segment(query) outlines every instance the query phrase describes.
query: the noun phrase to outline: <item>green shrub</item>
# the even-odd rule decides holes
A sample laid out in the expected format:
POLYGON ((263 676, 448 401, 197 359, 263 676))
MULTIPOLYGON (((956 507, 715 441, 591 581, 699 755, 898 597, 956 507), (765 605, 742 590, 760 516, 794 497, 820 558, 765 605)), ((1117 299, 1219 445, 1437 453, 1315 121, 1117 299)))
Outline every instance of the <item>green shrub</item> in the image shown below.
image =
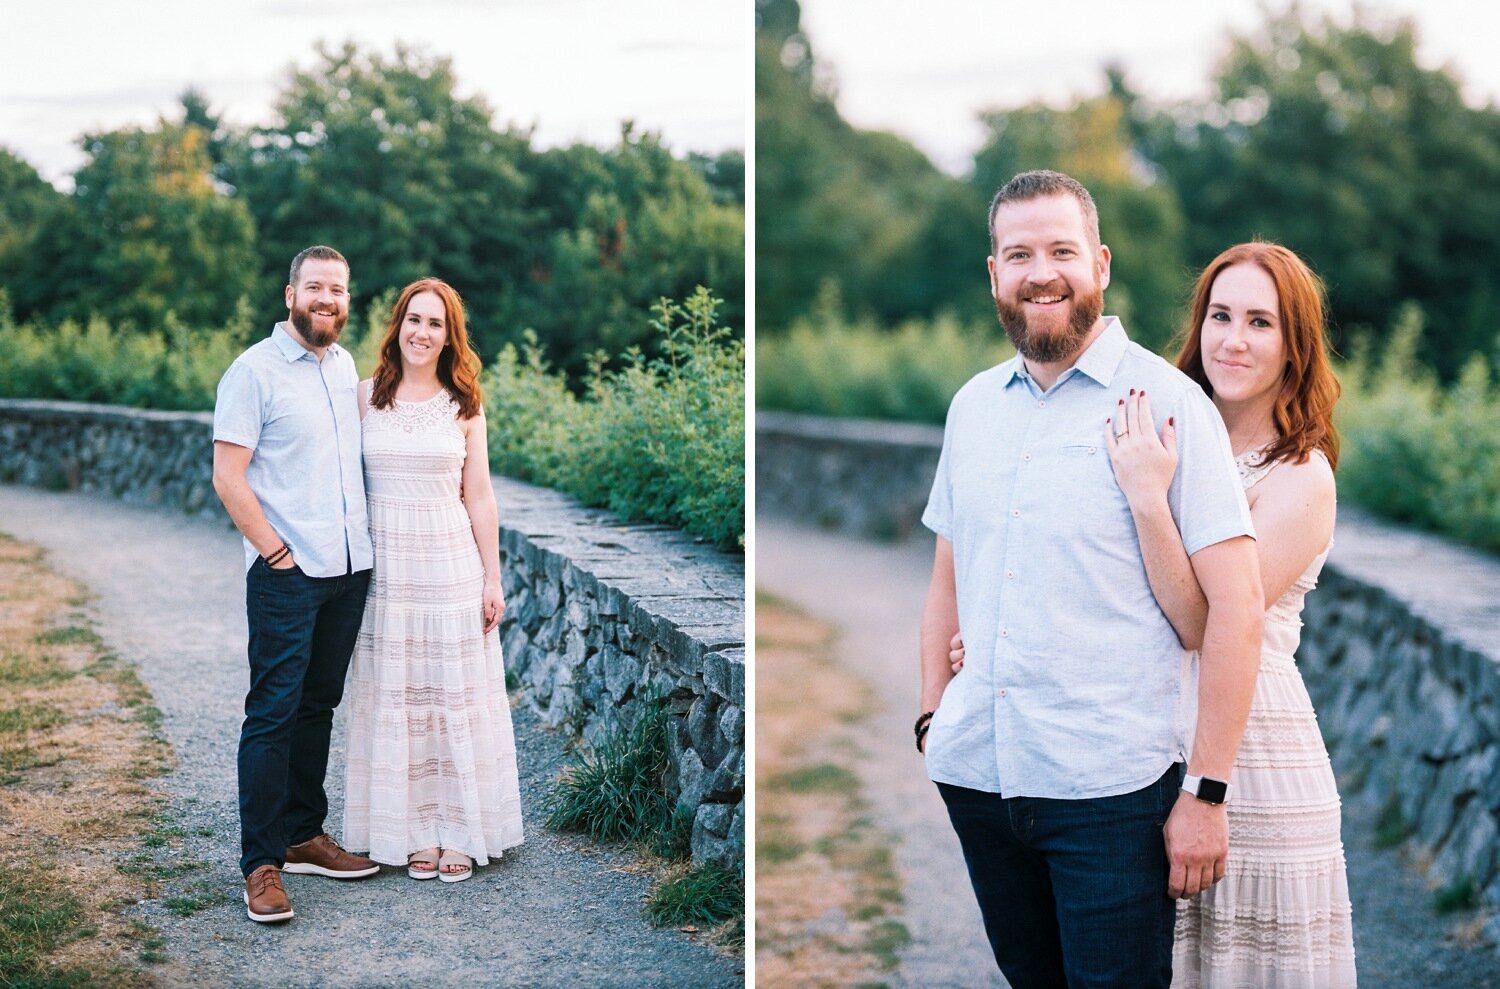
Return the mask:
POLYGON ((942 423, 953 395, 970 377, 1014 355, 1011 346, 992 328, 976 325, 966 326, 947 316, 926 323, 912 320, 889 332, 869 323, 847 323, 829 313, 819 317, 797 321, 785 335, 763 334, 756 342, 756 407, 819 415, 942 423))
POLYGON ((599 840, 628 840, 652 847, 662 834, 673 831, 674 807, 666 795, 665 780, 668 767, 668 712, 663 701, 647 701, 631 727, 621 724, 591 748, 578 752, 545 801, 548 826, 562 830, 579 831, 599 840))
POLYGON ((597 356, 583 397, 571 394, 564 377, 547 366, 533 337, 520 351, 508 345, 484 375, 491 461, 496 470, 570 492, 588 504, 606 507, 624 517, 675 525, 724 549, 743 548, 745 499, 745 397, 743 344, 716 322, 717 301, 701 286, 686 302, 659 301, 652 324, 661 338, 662 357, 648 361, 633 347, 618 370, 606 370, 597 356))

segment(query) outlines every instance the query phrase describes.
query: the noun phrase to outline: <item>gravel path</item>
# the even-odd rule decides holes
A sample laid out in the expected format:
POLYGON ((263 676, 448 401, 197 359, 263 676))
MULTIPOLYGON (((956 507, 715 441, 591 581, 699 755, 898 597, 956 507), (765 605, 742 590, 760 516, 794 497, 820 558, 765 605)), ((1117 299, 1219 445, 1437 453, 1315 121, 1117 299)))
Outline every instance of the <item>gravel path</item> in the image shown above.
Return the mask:
MULTIPOLYGON (((170 822, 187 833, 183 849, 169 859, 202 859, 208 866, 169 883, 163 897, 207 886, 218 903, 181 919, 153 901, 134 908, 161 930, 170 961, 155 971, 163 985, 203 987, 375 987, 379 986, 590 987, 732 987, 745 983, 741 964, 674 930, 655 930, 640 912, 650 881, 627 851, 544 830, 537 804, 562 762, 563 740, 525 710, 515 711, 526 843, 461 884, 415 883, 393 868, 365 881, 345 883, 308 876, 286 877, 298 917, 286 925, 260 926, 245 918, 241 890, 235 761, 246 684, 243 560, 239 536, 225 525, 194 521, 101 498, 0 485, 0 530, 48 550, 50 565, 92 589, 97 630, 110 647, 137 667, 152 692, 181 765, 159 783, 171 795, 170 822)), ((327 828, 337 837, 342 824, 343 709, 337 716, 328 785, 332 805, 327 828)))
MULTIPOLYGON (((836 658, 877 686, 885 705, 865 719, 860 775, 885 827, 898 841, 896 858, 905 879, 905 922, 914 937, 892 985, 960 989, 1007 985, 994 968, 958 846, 940 800, 911 744, 911 725, 917 688, 918 622, 931 571, 931 540, 916 538, 901 544, 882 544, 821 532, 763 516, 757 519, 756 584, 840 628, 836 658)), ((1483 917, 1474 913, 1437 917, 1432 910, 1432 893, 1396 850, 1376 851, 1370 844, 1375 815, 1368 807, 1345 805, 1343 830, 1353 905, 1360 984, 1365 989, 1474 989, 1500 985, 1500 961, 1493 947, 1474 944, 1471 934, 1483 917)), ((1335 552, 1358 549, 1343 535, 1335 552)))

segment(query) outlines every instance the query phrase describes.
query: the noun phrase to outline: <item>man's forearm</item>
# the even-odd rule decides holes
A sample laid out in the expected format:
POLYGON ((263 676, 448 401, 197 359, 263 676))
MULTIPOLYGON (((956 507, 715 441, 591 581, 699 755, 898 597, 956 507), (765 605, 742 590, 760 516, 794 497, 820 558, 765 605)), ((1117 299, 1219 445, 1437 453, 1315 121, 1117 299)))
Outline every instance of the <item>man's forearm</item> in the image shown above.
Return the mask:
POLYGON ((224 478, 216 477, 214 483, 215 489, 231 519, 242 534, 262 556, 268 556, 278 550, 283 544, 283 540, 266 518, 262 506, 247 482, 242 478, 224 478))
POLYGON ((957 606, 946 607, 946 602, 934 599, 941 596, 930 592, 922 616, 920 637, 921 665, 921 711, 926 712, 936 708, 947 685, 954 676, 949 660, 950 642, 958 630, 957 606))

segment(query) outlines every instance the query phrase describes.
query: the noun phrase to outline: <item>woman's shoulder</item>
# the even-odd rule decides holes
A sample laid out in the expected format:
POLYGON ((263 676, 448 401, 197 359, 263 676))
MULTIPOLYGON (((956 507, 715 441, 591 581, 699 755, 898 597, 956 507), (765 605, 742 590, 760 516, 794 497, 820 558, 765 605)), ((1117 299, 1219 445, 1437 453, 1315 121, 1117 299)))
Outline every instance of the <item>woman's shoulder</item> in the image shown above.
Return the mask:
POLYGON ((1321 450, 1314 449, 1300 462, 1291 457, 1284 459, 1269 472, 1259 486, 1263 489, 1263 493, 1274 493, 1279 497, 1296 498, 1309 505, 1323 502, 1332 503, 1336 496, 1336 485, 1334 473, 1328 460, 1321 450))

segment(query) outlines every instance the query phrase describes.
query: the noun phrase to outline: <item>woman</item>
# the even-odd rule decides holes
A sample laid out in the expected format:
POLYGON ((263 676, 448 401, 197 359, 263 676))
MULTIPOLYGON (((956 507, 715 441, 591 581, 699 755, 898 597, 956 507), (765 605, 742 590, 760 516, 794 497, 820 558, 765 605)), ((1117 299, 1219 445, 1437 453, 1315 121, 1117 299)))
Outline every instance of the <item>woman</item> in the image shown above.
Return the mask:
MULTIPOLYGON (((1334 525, 1337 442, 1331 411, 1340 391, 1325 352, 1323 293, 1318 279, 1294 253, 1274 244, 1255 242, 1228 248, 1200 274, 1192 295, 1187 338, 1176 364, 1209 394, 1226 425, 1254 520, 1267 611, 1261 661, 1247 725, 1230 782, 1228 861, 1223 879, 1196 897, 1180 901, 1174 948, 1174 987, 1338 987, 1355 985, 1351 919, 1335 780, 1305 686, 1294 663, 1304 595, 1312 589, 1330 548, 1334 525)), ((1121 488, 1130 504, 1150 584, 1158 602, 1187 649, 1200 647, 1208 608, 1166 503, 1176 464, 1175 430, 1169 418, 1159 440, 1147 395, 1122 395, 1121 416, 1106 425, 1105 441, 1121 488)), ((962 642, 953 640, 955 669, 962 665, 962 642)))
POLYGON ((376 566, 351 668, 351 707, 346 775, 345 843, 382 863, 407 866, 411 879, 457 882, 522 840, 518 777, 497 627, 505 607, 500 584, 497 512, 488 469, 485 420, 477 377, 478 361, 468 343, 461 300, 449 284, 425 277, 402 290, 381 345, 375 375, 360 386, 364 466, 376 566))

